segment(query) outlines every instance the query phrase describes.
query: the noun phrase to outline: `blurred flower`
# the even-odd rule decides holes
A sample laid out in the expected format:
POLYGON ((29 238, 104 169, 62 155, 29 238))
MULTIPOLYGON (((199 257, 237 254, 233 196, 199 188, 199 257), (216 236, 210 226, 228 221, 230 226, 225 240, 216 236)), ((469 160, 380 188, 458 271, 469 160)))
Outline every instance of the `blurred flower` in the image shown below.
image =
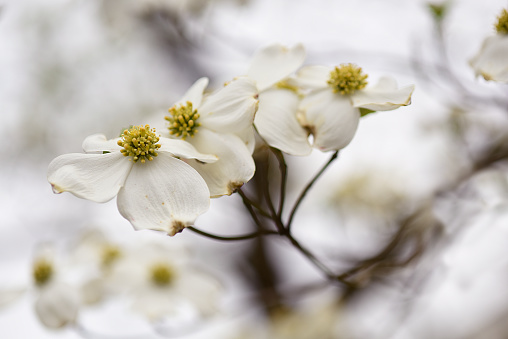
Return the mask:
POLYGON ((486 80, 504 82, 508 82, 508 11, 504 8, 495 26, 497 34, 486 38, 483 43, 481 48, 477 55, 469 62, 475 72, 476 76, 481 76, 486 80))
POLYGON ((0 291, 0 306, 5 306, 16 300, 27 291, 35 294, 35 313, 44 326, 54 329, 63 327, 74 322, 77 318, 80 305, 80 296, 77 288, 64 282, 62 271, 63 265, 56 260, 54 249, 47 245, 38 249, 32 263, 30 281, 26 283, 25 287, 21 287, 10 289, 4 289, 0 291))
POLYGON ((338 150, 347 146, 354 136, 361 116, 377 111, 393 110, 401 106, 409 105, 414 86, 412 85, 398 89, 396 81, 389 77, 382 77, 376 85, 367 87, 367 75, 362 73, 362 69, 352 64, 343 64, 332 69, 324 66, 310 66, 304 67, 297 72, 297 81, 299 85, 311 91, 303 99, 300 105, 299 118, 300 122, 314 136, 314 146, 323 151, 338 150))
POLYGON ((257 90, 252 80, 244 77, 232 81, 224 87, 204 98, 203 94, 208 82, 207 78, 200 78, 188 91, 169 111, 170 115, 165 117, 169 124, 169 133, 172 138, 179 138, 189 142, 200 152, 217 156, 218 161, 211 163, 205 163, 198 159, 185 161, 190 165, 201 175, 208 185, 211 197, 215 197, 231 194, 253 177, 255 170, 255 165, 251 155, 254 147, 254 131, 252 125, 258 102, 257 95, 257 90))
POLYGON ((217 280, 205 272, 192 267, 183 248, 169 247, 166 242, 150 242, 138 247, 129 249, 124 256, 113 269, 111 277, 111 282, 120 289, 123 287, 129 297, 133 298, 133 309, 145 315, 151 320, 156 320, 168 315, 176 315, 178 311, 190 305, 201 315, 206 316, 216 313, 216 304, 220 290, 220 285, 217 280))
POLYGON ((115 265, 122 260, 127 249, 108 239, 104 233, 98 229, 93 228, 80 235, 77 244, 74 245, 71 255, 73 266, 77 267, 82 271, 81 288, 82 299, 85 304, 94 304, 104 300, 108 296, 116 291, 116 286, 110 285, 108 280, 115 265))
POLYGON ((342 337, 337 332, 337 325, 339 322, 339 308, 337 302, 332 302, 321 305, 313 305, 305 310, 301 310, 279 307, 271 312, 268 326, 256 326, 258 328, 247 331, 236 337, 236 339, 264 338, 271 339, 312 339, 316 338, 323 339, 337 339, 342 337))
POLYGON ((130 221, 135 229, 151 229, 166 232, 172 236, 181 231, 209 208, 209 191, 206 184, 198 173, 179 158, 190 159, 197 159, 203 162, 216 162, 216 156, 202 154, 196 151, 193 146, 183 141, 157 137, 153 129, 147 126, 136 126, 124 131, 121 138, 107 140, 104 135, 97 134, 86 138, 83 144, 84 151, 88 153, 94 152, 99 154, 84 154, 78 153, 62 155, 51 161, 48 170, 48 180, 51 184, 55 193, 68 191, 78 197, 97 202, 106 202, 118 195, 117 202, 118 208, 123 217, 130 221))
POLYGON ((297 112, 300 99, 297 87, 293 86, 286 78, 298 69, 302 64, 305 58, 305 50, 302 44, 298 44, 291 48, 286 47, 279 44, 273 44, 258 51, 254 56, 247 74, 249 78, 255 80, 259 91, 259 107, 255 117, 254 123, 258 132, 267 144, 289 154, 296 155, 308 155, 312 149, 308 140, 308 133, 299 123, 297 119, 297 112))

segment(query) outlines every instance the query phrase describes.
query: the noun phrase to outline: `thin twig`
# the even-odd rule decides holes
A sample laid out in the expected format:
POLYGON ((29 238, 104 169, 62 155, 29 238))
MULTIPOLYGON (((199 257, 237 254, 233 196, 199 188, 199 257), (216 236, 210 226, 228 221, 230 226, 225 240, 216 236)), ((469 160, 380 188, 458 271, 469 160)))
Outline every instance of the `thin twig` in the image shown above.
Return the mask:
POLYGON ((280 177, 281 183, 280 190, 279 203, 279 207, 277 212, 277 216, 279 220, 282 220, 282 214, 284 206, 286 192, 287 178, 287 165, 285 161, 283 153, 279 150, 274 148, 270 148, 276 157, 279 163, 279 168, 281 175, 281 179, 280 177))
POLYGON ((256 232, 244 235, 238 236, 222 236, 216 235, 203 231, 191 226, 186 227, 196 233, 212 239, 224 241, 234 241, 252 239, 263 235, 278 234, 278 232, 274 231, 267 230, 263 230, 256 232))
POLYGON ((286 227, 288 233, 290 232, 293 219, 296 212, 301 203, 310 189, 317 180, 338 156, 339 151, 335 151, 328 161, 319 171, 307 185, 300 195, 295 204, 290 214, 286 227))
POLYGON ((243 201, 244 204, 248 204, 255 208, 259 213, 261 215, 271 219, 271 215, 266 211, 258 204, 253 201, 247 197, 247 195, 240 189, 238 189, 237 192, 241 197, 243 201))

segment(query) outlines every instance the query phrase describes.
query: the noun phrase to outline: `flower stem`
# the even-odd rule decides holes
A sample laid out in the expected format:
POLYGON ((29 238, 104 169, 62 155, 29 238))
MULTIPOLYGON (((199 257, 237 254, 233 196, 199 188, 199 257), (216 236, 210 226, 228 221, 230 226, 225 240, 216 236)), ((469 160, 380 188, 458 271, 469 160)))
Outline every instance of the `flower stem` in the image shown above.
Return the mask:
POLYGON ((335 151, 328 161, 318 172, 313 178, 307 185, 298 198, 290 214, 286 227, 288 233, 290 232, 293 219, 298 208, 308 192, 317 180, 338 156, 339 151, 335 151))
POLYGON ((251 239, 264 235, 275 234, 279 234, 276 231, 264 230, 244 235, 238 236, 222 236, 216 235, 203 231, 191 226, 186 227, 196 233, 209 238, 222 241, 234 241, 251 239))

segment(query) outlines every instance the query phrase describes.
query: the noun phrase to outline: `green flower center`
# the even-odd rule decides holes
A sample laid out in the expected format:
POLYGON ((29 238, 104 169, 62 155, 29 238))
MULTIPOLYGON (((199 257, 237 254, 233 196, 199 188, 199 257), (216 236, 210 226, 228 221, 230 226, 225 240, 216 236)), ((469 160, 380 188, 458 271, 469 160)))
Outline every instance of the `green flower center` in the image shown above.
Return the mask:
POLYGON ((333 88, 334 92, 339 93, 342 95, 347 95, 352 94, 356 91, 365 88, 368 82, 366 80, 368 75, 362 73, 362 68, 356 66, 356 65, 350 63, 348 64, 343 64, 339 66, 334 68, 330 73, 330 78, 327 83, 333 88))
POLYGON ((33 276, 35 283, 39 286, 41 286, 45 284, 50 280, 53 275, 53 265, 48 261, 44 259, 39 259, 41 260, 36 261, 33 266, 33 276))
POLYGON ((110 268, 113 263, 119 259, 121 255, 121 251, 120 250, 117 246, 113 245, 105 245, 102 249, 102 257, 101 255, 102 262, 101 262, 103 267, 106 268, 110 268))
POLYGON ((497 18, 498 20, 496 24, 495 23, 495 28, 498 34, 501 34, 508 35, 508 11, 505 9, 503 9, 501 13, 497 18))
POLYGON ((118 141, 118 145, 123 147, 121 153, 125 156, 131 156, 133 161, 137 162, 139 159, 141 163, 145 163, 147 159, 150 161, 159 154, 155 152, 162 146, 156 142, 158 142, 159 138, 155 133, 155 129, 150 129, 149 125, 143 126, 134 126, 129 129, 124 130, 121 136, 121 140, 118 141))
POLYGON ((176 105, 169 109, 170 116, 166 116, 165 118, 169 123, 169 133, 184 140, 188 137, 187 136, 193 137, 198 130, 196 129, 201 125, 195 121, 201 116, 197 113, 197 109, 193 110, 193 106, 191 102, 187 101, 187 102, 184 106, 183 104, 178 107, 176 105))
POLYGON ((172 268, 168 265, 163 263, 159 263, 154 265, 151 267, 151 281, 156 285, 162 287, 169 285, 173 280, 174 276, 174 272, 172 268))

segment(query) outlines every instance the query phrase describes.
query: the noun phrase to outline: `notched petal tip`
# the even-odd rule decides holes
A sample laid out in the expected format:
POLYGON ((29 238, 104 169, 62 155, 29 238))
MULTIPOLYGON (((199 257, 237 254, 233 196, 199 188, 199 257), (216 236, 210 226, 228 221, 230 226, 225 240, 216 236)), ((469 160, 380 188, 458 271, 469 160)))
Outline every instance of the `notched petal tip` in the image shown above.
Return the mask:
POLYGON ((244 182, 229 182, 227 186, 228 194, 226 195, 232 195, 232 194, 237 192, 244 184, 244 182))
POLYGON ((51 183, 50 182, 52 189, 53 193, 56 194, 60 194, 64 192, 64 190, 55 184, 51 183))
POLYGON ((187 225, 184 225, 186 224, 182 222, 177 220, 173 220, 175 221, 172 221, 170 228, 168 232, 168 235, 172 237, 178 233, 181 233, 187 225))

